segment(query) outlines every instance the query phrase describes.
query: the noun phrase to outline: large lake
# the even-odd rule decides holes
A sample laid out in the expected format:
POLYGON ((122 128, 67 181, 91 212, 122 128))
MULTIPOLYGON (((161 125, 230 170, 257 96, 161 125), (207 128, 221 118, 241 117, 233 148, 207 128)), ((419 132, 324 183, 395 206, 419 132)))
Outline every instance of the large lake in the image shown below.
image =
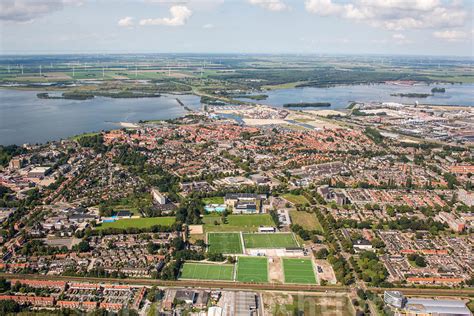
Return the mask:
POLYGON ((119 122, 136 122, 140 120, 165 119, 175 118, 184 115, 187 111, 174 100, 178 97, 187 107, 196 109, 200 108, 200 98, 193 95, 163 95, 157 98, 119 99, 100 97, 85 101, 57 99, 38 99, 35 91, 27 91, 0 89, 0 144, 5 145, 11 144, 38 143, 65 138, 82 133, 111 129, 120 127, 119 122))
MULTIPOLYGON (((69 100, 38 99, 35 91, 25 91, 5 89, 0 89, 0 145, 11 144, 36 143, 60 139, 87 132, 118 128, 118 122, 136 122, 140 120, 165 119, 175 118, 183 115, 187 112, 174 99, 178 96, 186 106, 195 109, 200 108, 200 98, 192 95, 164 95, 159 98, 117 99, 100 97, 85 101, 69 100)), ((299 88, 267 91, 268 99, 256 102, 276 106, 281 106, 286 103, 307 102, 330 102, 332 109, 346 108, 350 101, 390 101, 412 104, 417 100, 421 103, 433 104, 464 105, 474 106, 474 84, 454 85, 431 85, 401 86, 384 84, 374 85, 339 86, 328 88, 299 88), (446 92, 436 94, 427 98, 406 98, 389 96, 394 93, 430 93, 433 86, 446 88, 446 92)))
MULTIPOLYGON (((250 102, 278 106, 282 106, 287 103, 312 102, 327 102, 331 103, 331 109, 339 109, 346 108, 351 101, 368 102, 374 101, 387 102, 395 102, 409 104, 414 104, 416 100, 421 104, 452 105, 463 105, 474 106, 474 84, 453 85, 449 84, 404 86, 391 84, 374 84, 372 85, 361 85, 339 86, 324 88, 316 88, 310 87, 286 89, 266 91, 261 93, 269 95, 266 100, 256 101, 248 99, 240 99, 250 102), (412 98, 392 96, 390 94, 399 93, 431 93, 432 87, 445 87, 446 93, 436 93, 432 96, 425 98, 412 98)), ((305 108, 308 109, 319 109, 317 108, 305 108)))

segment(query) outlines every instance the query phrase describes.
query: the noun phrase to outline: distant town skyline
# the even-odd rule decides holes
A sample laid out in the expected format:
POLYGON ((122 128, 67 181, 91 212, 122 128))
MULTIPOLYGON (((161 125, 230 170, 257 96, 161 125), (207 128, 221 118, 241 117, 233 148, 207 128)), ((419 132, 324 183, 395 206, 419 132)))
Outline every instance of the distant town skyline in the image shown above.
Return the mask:
POLYGON ((474 4, 470 1, 456 0, 284 0, 139 0, 135 1, 39 0, 8 0, 0 2, 0 54, 29 53, 142 53, 227 53, 374 54, 474 56, 473 23, 474 4))

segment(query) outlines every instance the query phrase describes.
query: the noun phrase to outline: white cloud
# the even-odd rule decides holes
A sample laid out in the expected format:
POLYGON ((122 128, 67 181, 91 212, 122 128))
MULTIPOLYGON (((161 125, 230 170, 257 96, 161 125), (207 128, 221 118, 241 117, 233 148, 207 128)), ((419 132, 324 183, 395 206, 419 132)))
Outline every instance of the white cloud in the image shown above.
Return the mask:
POLYGON ((267 10, 274 11, 283 11, 288 9, 288 7, 283 1, 279 0, 247 0, 250 4, 259 6, 267 10))
POLYGON ((381 0, 383 1, 377 0, 360 0, 359 3, 365 6, 375 7, 387 9, 399 9, 403 10, 409 8, 417 10, 426 11, 431 10, 440 5, 440 0, 381 0))
POLYGON ((185 5, 193 10, 209 10, 214 9, 218 6, 224 3, 224 0, 144 0, 146 4, 147 3, 161 5, 185 5))
POLYGON ((439 29, 464 26, 469 17, 469 13, 464 9, 458 1, 454 1, 449 4, 438 0, 353 0, 345 4, 334 2, 332 0, 305 0, 305 7, 308 12, 324 16, 336 16, 352 20, 363 21, 374 27, 381 27, 389 30, 396 31, 427 28, 439 29))
POLYGON ((447 30, 443 31, 435 31, 432 35, 436 38, 441 39, 449 41, 459 41, 467 38, 468 34, 467 33, 463 31, 453 30, 447 30))
POLYGON ((43 16, 53 12, 61 10, 66 6, 79 6, 83 4, 84 0, 13 0, 0 0, 0 21, 29 22, 33 21, 35 18, 43 16))
POLYGON ((409 44, 413 43, 413 41, 407 38, 404 34, 400 33, 394 33, 396 34, 392 34, 392 41, 396 42, 395 43, 400 45, 409 44))
POLYGON ((338 4, 333 3, 332 0, 308 0, 306 1, 305 2, 305 7, 308 12, 314 13, 322 16, 326 16, 340 14, 343 10, 343 6, 338 4))
POLYGON ((202 26, 204 27, 202 28, 206 29, 210 29, 214 28, 214 25, 209 23, 202 26))
POLYGON ((124 17, 118 21, 118 25, 122 27, 130 27, 134 26, 134 21, 133 17, 124 17))
POLYGON ((398 40, 404 40, 406 39, 405 35, 398 33, 394 34, 392 36, 393 39, 398 40))
POLYGON ((139 22, 141 26, 150 25, 157 25, 176 26, 180 26, 184 25, 191 16, 192 12, 188 7, 181 5, 175 5, 170 8, 171 17, 150 19, 143 19, 139 22))

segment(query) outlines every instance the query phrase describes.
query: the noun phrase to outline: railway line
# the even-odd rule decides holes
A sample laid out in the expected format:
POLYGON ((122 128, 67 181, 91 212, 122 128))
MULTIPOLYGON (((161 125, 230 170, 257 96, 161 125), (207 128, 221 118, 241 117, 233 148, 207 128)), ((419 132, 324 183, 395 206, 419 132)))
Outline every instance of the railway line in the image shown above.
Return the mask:
MULTIPOLYGON (((165 287, 184 287, 207 288, 237 290, 259 290, 263 291, 268 290, 276 291, 305 292, 348 293, 354 290, 354 287, 335 285, 330 285, 322 286, 318 285, 290 284, 264 283, 254 283, 232 282, 191 280, 181 281, 171 281, 139 278, 133 279, 107 278, 67 276, 47 276, 32 274, 10 274, 0 273, 0 277, 8 279, 48 280, 75 282, 110 283, 117 283, 133 285, 141 285, 165 287)), ((367 290, 380 294, 387 290, 400 291, 409 296, 441 296, 474 297, 474 288, 452 289, 428 288, 387 288, 367 287, 367 290)))

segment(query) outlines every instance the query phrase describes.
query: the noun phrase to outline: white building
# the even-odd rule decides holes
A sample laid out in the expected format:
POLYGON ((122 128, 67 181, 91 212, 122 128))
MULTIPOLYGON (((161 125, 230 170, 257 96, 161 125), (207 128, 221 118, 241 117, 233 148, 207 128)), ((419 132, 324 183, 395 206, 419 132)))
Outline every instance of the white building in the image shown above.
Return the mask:
POLYGON ((155 202, 162 205, 165 204, 166 204, 166 198, 158 189, 154 188, 153 187, 151 191, 154 202, 155 202))
POLYGON ((51 170, 51 168, 46 166, 37 166, 39 167, 35 167, 28 172, 28 177, 31 178, 40 178, 46 176, 51 170))
POLYGON ((403 308, 406 302, 406 299, 401 292, 397 291, 385 291, 384 294, 384 302, 389 305, 396 308, 400 309, 403 308))
POLYGON ((356 252, 359 251, 371 251, 373 248, 371 242, 365 239, 360 239, 353 242, 353 247, 356 252))
POLYGON ((274 227, 268 227, 260 226, 258 229, 260 233, 274 233, 276 232, 276 228, 274 227))

